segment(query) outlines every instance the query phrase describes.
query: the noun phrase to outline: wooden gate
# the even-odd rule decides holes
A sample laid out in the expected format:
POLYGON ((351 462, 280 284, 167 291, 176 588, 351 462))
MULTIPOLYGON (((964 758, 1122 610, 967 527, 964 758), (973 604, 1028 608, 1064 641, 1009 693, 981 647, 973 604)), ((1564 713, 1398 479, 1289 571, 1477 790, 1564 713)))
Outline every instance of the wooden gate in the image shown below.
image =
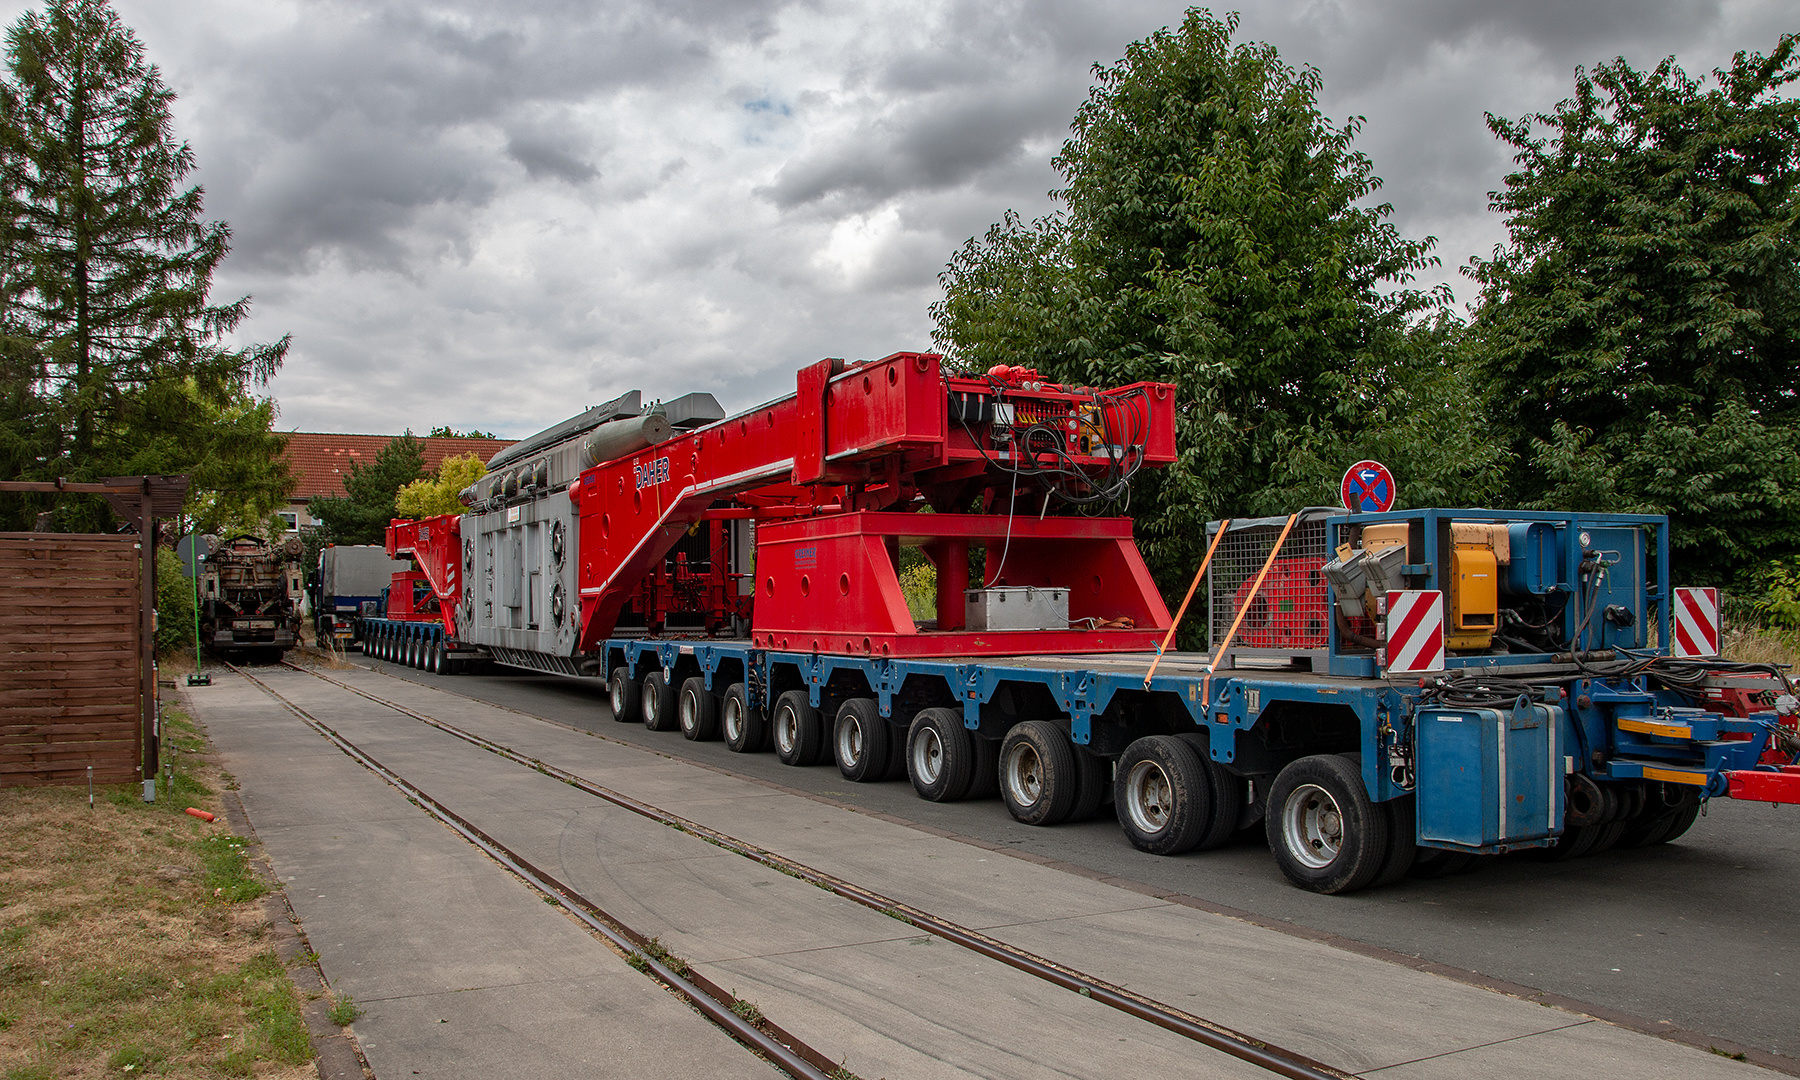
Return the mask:
POLYGON ((90 765, 96 784, 140 781, 143 721, 142 559, 138 536, 0 532, 0 786, 84 783, 90 765))

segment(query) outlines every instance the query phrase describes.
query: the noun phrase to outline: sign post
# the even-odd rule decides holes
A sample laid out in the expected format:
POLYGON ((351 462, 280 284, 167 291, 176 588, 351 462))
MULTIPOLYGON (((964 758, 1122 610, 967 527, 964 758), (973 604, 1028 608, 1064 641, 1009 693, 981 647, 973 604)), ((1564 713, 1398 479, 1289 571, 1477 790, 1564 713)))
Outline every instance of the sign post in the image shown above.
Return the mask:
POLYGON ((1373 460, 1362 460, 1351 466, 1345 473, 1341 483, 1341 497, 1344 505, 1352 513, 1381 513, 1392 509, 1397 494, 1395 481, 1390 471, 1382 464, 1373 460))

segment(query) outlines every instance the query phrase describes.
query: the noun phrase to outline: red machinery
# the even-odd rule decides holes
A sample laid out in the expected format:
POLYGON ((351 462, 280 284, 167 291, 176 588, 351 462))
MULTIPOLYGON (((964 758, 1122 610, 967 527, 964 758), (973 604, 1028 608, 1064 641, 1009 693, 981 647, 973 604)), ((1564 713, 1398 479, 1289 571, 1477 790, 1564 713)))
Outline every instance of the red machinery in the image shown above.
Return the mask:
MULTIPOLYGON (((592 652, 629 610, 654 633, 674 614, 698 619, 709 634, 749 626, 753 641, 764 648, 900 656, 1151 650, 1169 625, 1169 614, 1133 543, 1129 518, 1069 515, 1068 510, 1118 499, 1136 469, 1174 461, 1174 386, 1147 382, 1105 391, 1048 384, 1027 369, 998 367, 985 377, 945 375, 935 354, 901 353, 870 362, 821 361, 798 372, 796 394, 589 467, 565 491, 574 508, 580 631, 575 655, 592 652), (1028 629, 965 630, 965 592, 970 586, 1054 591, 1068 603, 1059 625, 1028 629), (914 622, 898 582, 900 549, 916 545, 937 568, 936 619, 914 622), (754 572, 728 558, 729 522, 750 522, 755 530, 754 572), (971 554, 983 552, 983 580, 970 582, 971 554)), ((412 558, 419 569, 394 576, 388 617, 404 621, 443 621, 446 634, 484 644, 485 626, 458 626, 478 605, 462 604, 463 576, 477 574, 476 544, 449 515, 415 522, 395 521, 386 534, 389 555, 412 558)), ((553 483, 484 505, 484 512, 565 497, 553 483)), ((548 566, 559 566, 569 538, 552 525, 548 566)), ((550 598, 551 626, 562 618, 550 598)))
POLYGON ((568 493, 579 509, 580 648, 589 651, 611 633, 627 603, 640 602, 671 548, 695 525, 742 517, 758 523, 753 640, 769 648, 911 656, 1153 648, 1170 619, 1133 543, 1128 519, 1051 515, 1050 510, 1118 496, 1136 468, 1174 461, 1174 387, 1144 382, 1109 391, 1065 388, 1014 367, 982 377, 946 376, 934 354, 900 353, 873 362, 822 361, 799 371, 797 394, 586 470, 568 493), (1069 629, 964 631, 964 598, 971 549, 985 549, 986 586, 1059 586, 1067 589, 1069 629), (938 568, 936 626, 914 623, 898 585, 898 550, 916 544, 938 568))
POLYGON ((393 573, 384 618, 402 622, 442 622, 446 635, 457 636, 456 613, 461 591, 458 569, 461 546, 459 524, 461 515, 441 515, 417 521, 394 520, 385 532, 385 549, 391 559, 411 559, 418 569, 393 573))

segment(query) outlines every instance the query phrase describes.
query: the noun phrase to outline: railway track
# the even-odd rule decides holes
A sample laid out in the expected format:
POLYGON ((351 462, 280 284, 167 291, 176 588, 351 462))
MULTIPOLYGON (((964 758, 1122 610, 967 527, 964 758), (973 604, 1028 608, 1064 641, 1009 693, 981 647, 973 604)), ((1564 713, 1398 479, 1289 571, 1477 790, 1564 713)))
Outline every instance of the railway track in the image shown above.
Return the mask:
MULTIPOLYGON (((1349 1080, 1350 1075, 1303 1055, 1006 943, 949 919, 617 791, 579 775, 310 668, 283 661, 283 665, 446 734, 514 764, 535 771, 592 796, 895 919, 947 943, 1086 998, 1274 1075, 1301 1080, 1349 1080)), ((767 1019, 757 1024, 733 1011, 734 997, 660 951, 651 939, 485 831, 250 671, 233 668, 356 762, 410 797, 421 809, 564 910, 630 959, 633 965, 681 997, 743 1045, 796 1078, 825 1080, 837 1074, 832 1059, 767 1019)))

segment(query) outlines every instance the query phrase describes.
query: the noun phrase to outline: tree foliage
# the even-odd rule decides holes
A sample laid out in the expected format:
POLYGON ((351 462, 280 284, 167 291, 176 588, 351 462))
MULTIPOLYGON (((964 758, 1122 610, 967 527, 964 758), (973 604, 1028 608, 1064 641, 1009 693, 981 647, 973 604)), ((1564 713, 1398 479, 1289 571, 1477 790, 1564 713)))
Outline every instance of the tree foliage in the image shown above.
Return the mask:
POLYGON ((462 490, 487 474, 485 463, 474 453, 444 458, 434 476, 412 481, 399 489, 395 500, 398 516, 415 520, 442 514, 461 514, 465 509, 459 497, 462 490))
MULTIPOLYGON (((282 440, 255 420, 273 421, 273 404, 254 400, 249 391, 272 377, 285 355, 287 340, 232 349, 222 342, 248 315, 248 297, 221 306, 208 302, 212 274, 229 250, 229 228, 203 218, 203 189, 182 184, 195 165, 191 150, 172 135, 173 96, 139 43, 104 0, 49 0, 44 11, 23 14, 7 34, 8 77, 0 83, 0 226, 4 226, 4 278, 0 282, 0 411, 8 422, 0 459, 10 477, 88 479, 139 472, 187 472, 199 483, 230 481, 243 487, 215 491, 259 507, 290 483, 279 463, 282 440)), ((99 502, 66 500, 57 507, 59 526, 99 530, 112 520, 99 502)))
POLYGON ((1469 270, 1484 290, 1472 331, 1498 422, 1517 459, 1510 486, 1519 502, 1561 508, 1669 513, 1683 579, 1736 582, 1768 555, 1800 551, 1800 128, 1800 103, 1790 89, 1800 74, 1799 37, 1787 35, 1768 56, 1742 52, 1708 81, 1691 77, 1670 57, 1645 73, 1620 60, 1575 75, 1575 94, 1553 110, 1517 120, 1488 117, 1493 132, 1516 150, 1517 169, 1491 198, 1494 210, 1508 215, 1509 244, 1469 270))
POLYGON ((350 545, 383 543, 386 526, 398 515, 396 497, 401 488, 425 476, 423 446, 409 430, 388 442, 368 467, 352 461, 343 482, 347 495, 340 497, 315 497, 309 501, 308 513, 320 522, 329 542, 350 545))
POLYGON ((1067 184, 1052 194, 1066 209, 1028 224, 1013 214, 958 251, 941 277, 946 297, 934 307, 935 339, 954 362, 981 370, 995 363, 1028 364, 1065 383, 1100 386, 1154 378, 1179 384, 1178 464, 1139 481, 1131 509, 1147 555, 1165 585, 1192 572, 1208 518, 1284 512, 1301 503, 1331 501, 1345 466, 1376 451, 1408 478, 1411 497, 1480 498, 1498 477, 1499 453, 1480 429, 1477 388, 1445 345, 1455 323, 1432 318, 1451 298, 1409 287, 1414 273, 1434 263, 1431 239, 1408 240, 1388 221, 1390 206, 1366 202, 1379 186, 1369 159, 1351 148, 1361 120, 1333 125, 1318 110, 1319 72, 1288 67, 1269 45, 1232 43, 1238 21, 1194 8, 1180 26, 1132 44, 1119 64, 1095 68, 1095 83, 1055 164, 1067 184))

